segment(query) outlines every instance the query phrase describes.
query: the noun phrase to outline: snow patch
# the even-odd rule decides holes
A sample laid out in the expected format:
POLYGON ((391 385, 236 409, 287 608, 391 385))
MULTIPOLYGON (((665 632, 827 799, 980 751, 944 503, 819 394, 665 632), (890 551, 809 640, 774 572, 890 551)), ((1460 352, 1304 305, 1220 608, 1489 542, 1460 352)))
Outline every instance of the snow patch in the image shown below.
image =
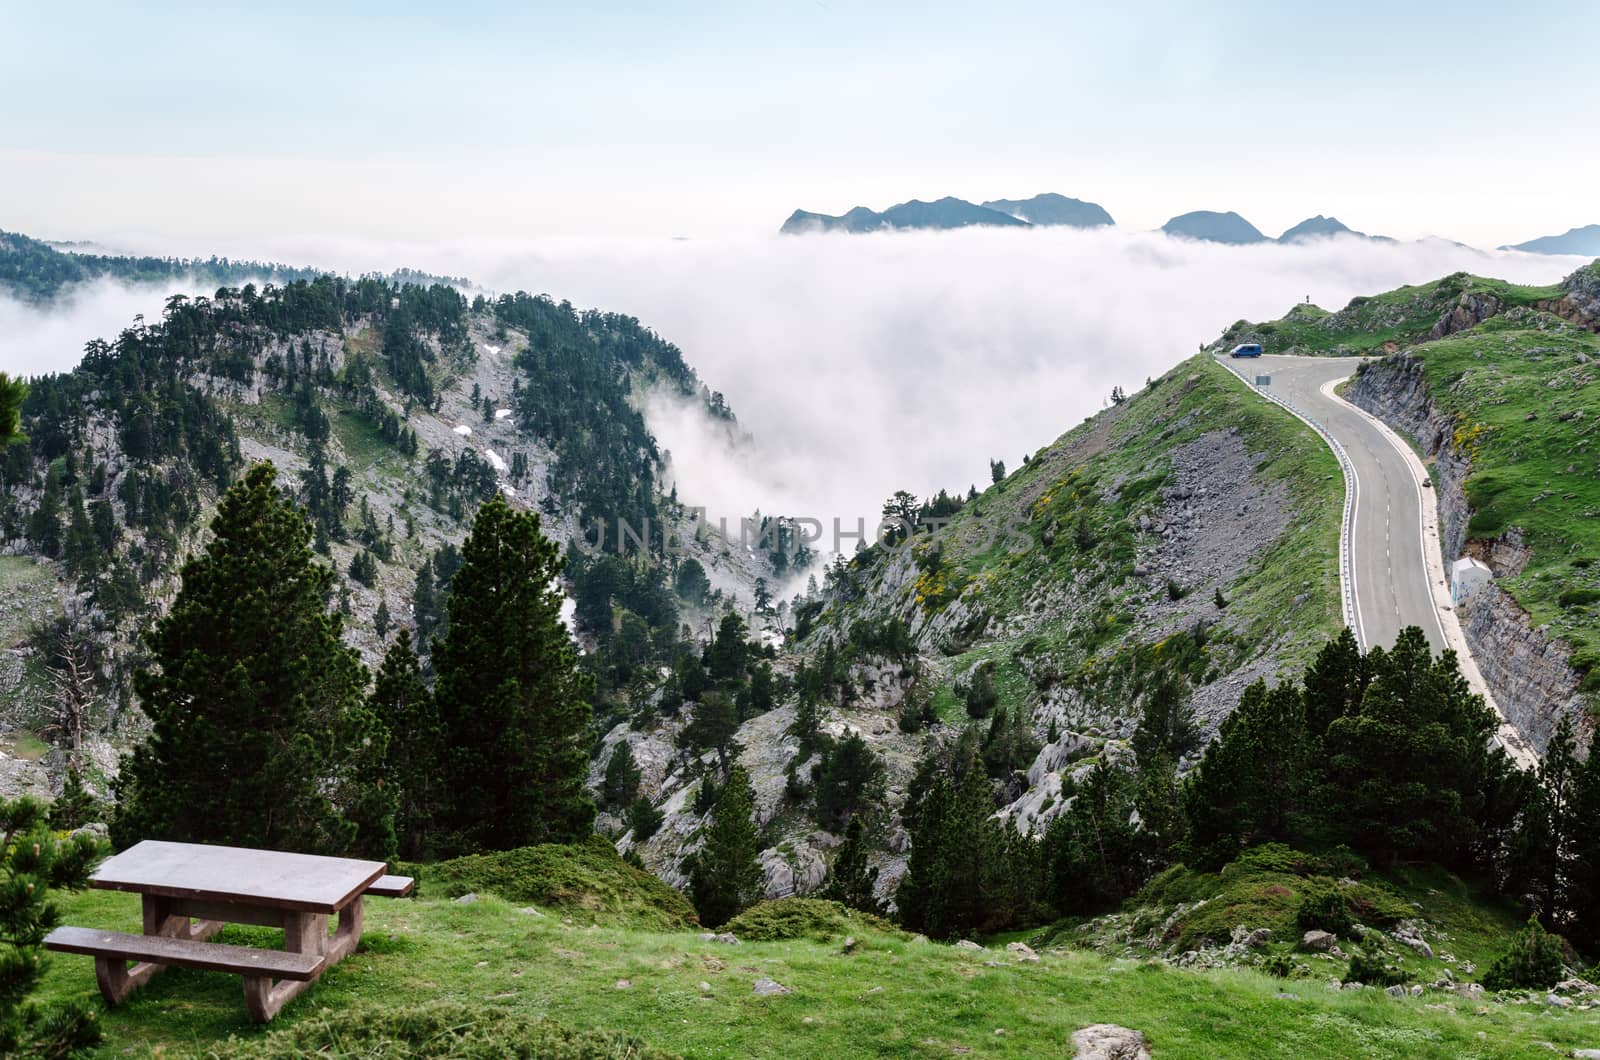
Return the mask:
POLYGON ((472 431, 470 427, 464 424, 456 426, 453 430, 455 434, 465 437, 471 435, 472 431))
POLYGON ((491 449, 485 448, 484 453, 486 459, 496 472, 503 473, 508 470, 508 464, 504 459, 491 449))
POLYGON ((496 421, 499 421, 507 419, 512 416, 512 410, 502 408, 495 410, 494 415, 496 421))

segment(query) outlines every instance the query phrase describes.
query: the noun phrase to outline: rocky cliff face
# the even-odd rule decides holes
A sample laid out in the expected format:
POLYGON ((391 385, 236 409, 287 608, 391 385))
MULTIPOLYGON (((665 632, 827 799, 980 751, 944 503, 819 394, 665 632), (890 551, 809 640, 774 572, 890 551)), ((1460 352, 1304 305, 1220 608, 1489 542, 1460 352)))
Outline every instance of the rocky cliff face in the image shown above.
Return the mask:
MULTIPOLYGON (((1547 639, 1510 595, 1491 583, 1461 602, 1458 615, 1478 666, 1507 719, 1542 753, 1562 717, 1570 717, 1586 732, 1595 725, 1579 689, 1581 675, 1571 666, 1571 647, 1561 641, 1547 639)), ((1527 549, 1515 530, 1493 540, 1467 540, 1467 526, 1472 513, 1463 488, 1472 469, 1470 457, 1455 445, 1455 419, 1432 399, 1420 362, 1408 353, 1398 353, 1363 367, 1346 397, 1411 438, 1434 467, 1443 548, 1448 561, 1468 553, 1488 563, 1497 577, 1515 576, 1527 563, 1527 549)))

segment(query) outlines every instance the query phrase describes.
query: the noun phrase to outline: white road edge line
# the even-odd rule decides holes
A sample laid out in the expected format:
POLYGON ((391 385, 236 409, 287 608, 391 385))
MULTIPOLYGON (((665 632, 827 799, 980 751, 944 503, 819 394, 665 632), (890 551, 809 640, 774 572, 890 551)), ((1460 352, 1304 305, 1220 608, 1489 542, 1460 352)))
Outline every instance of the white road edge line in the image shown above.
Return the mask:
POLYGON ((1523 737, 1505 718, 1478 667, 1450 597, 1438 527, 1437 504, 1428 504, 1422 482, 1430 479, 1429 473, 1413 449, 1385 422, 1334 393, 1334 389, 1342 380, 1331 380, 1319 389, 1325 396, 1353 411, 1370 422, 1400 455, 1411 472, 1419 509, 1420 551, 1433 603, 1433 616, 1445 644, 1456 653, 1461 670, 1471 690, 1481 695, 1500 720, 1498 737, 1511 759, 1522 768, 1532 768, 1538 761, 1538 755, 1523 737))
POLYGON ((1238 379, 1251 392, 1279 406, 1312 429, 1334 454, 1346 484, 1344 508, 1341 520, 1339 551, 1339 572, 1345 624, 1354 631, 1358 645, 1364 649, 1368 647, 1360 605, 1355 586, 1352 555, 1352 532, 1359 499, 1359 482, 1350 459, 1341 444, 1319 424, 1312 420, 1286 401, 1257 387, 1232 365, 1217 358, 1216 363, 1238 379))

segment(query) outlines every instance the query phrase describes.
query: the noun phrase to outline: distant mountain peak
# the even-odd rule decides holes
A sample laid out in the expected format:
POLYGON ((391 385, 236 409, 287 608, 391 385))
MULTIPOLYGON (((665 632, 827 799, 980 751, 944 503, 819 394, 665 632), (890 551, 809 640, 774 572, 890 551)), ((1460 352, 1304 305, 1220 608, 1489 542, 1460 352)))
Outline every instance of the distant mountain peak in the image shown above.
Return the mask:
POLYGON ((983 202, 982 207, 1004 213, 1037 226, 1061 226, 1087 228, 1115 225, 1111 215, 1100 205, 1055 193, 1046 192, 1023 200, 1000 199, 983 202))
POLYGON ((1543 236, 1522 243, 1499 248, 1541 254, 1568 254, 1595 257, 1600 257, 1600 224, 1591 224, 1581 227, 1575 227, 1560 235, 1543 236))
POLYGON ((977 226, 1009 227, 1058 226, 1089 228, 1114 225, 1111 215, 1097 204, 1054 193, 1044 193, 1025 200, 994 200, 980 205, 950 195, 933 201, 911 200, 894 205, 880 212, 858 206, 841 215, 829 215, 803 210, 795 210, 781 227, 779 232, 790 234, 837 231, 856 233, 890 229, 944 230, 977 226))
POLYGON ((1010 214, 984 207, 956 197, 947 196, 931 202, 914 199, 894 205, 881 212, 858 206, 838 216, 797 210, 781 226, 780 233, 791 234, 821 231, 867 232, 885 229, 920 229, 943 230, 977 226, 1026 227, 1029 223, 1010 214))
POLYGON ((1257 228, 1234 211, 1223 212, 1200 210, 1172 217, 1160 230, 1170 235, 1188 239, 1234 245, 1251 244, 1270 241, 1257 228))

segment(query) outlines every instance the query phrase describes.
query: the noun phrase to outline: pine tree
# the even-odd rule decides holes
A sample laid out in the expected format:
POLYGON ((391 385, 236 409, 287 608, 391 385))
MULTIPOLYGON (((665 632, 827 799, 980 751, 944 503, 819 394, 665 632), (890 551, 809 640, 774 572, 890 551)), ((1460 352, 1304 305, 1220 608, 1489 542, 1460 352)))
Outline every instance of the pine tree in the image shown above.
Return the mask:
POLYGON ((449 628, 432 653, 437 675, 435 695, 444 727, 449 797, 441 821, 451 851, 506 849, 545 842, 576 842, 590 833, 596 808, 585 788, 593 680, 579 670, 576 651, 561 618, 562 594, 556 581, 563 570, 560 549, 542 534, 538 513, 514 511, 498 494, 480 508, 450 584, 449 628))
POLYGON ((311 530, 304 511, 279 492, 271 463, 256 464, 224 497, 211 526, 212 538, 204 553, 185 563, 179 595, 148 638, 153 665, 135 673, 135 690, 154 726, 150 738, 126 758, 115 785, 120 805, 111 836, 119 848, 148 837, 337 854, 383 851, 357 845, 383 831, 355 820, 372 809, 365 768, 374 730, 361 699, 368 675, 355 651, 342 643, 342 619, 324 606, 335 580, 332 570, 316 562, 309 546, 311 530))
POLYGON ((367 708, 386 728, 389 736, 384 770, 395 797, 394 823, 398 854, 407 859, 427 858, 433 853, 434 822, 440 806, 439 763, 444 736, 434 698, 423 680, 419 661, 408 630, 401 629, 384 657, 367 708))
POLYGON ((720 765, 726 768, 731 756, 734 740, 739 724, 738 715, 734 701, 722 691, 708 691, 701 695, 690 722, 682 732, 682 740, 695 751, 716 750, 720 765))
POLYGON ((1079 786, 1064 786, 1063 797, 1072 799, 1068 808, 1053 820, 1045 838, 1045 857, 1049 865, 1050 887, 1056 907, 1064 915, 1087 915, 1115 907, 1144 883, 1145 867, 1132 817, 1134 809, 1133 778, 1129 773, 1102 760, 1079 786))
POLYGON ((1307 815, 1312 741, 1306 730, 1304 700, 1299 688, 1289 681, 1269 690, 1264 681, 1257 681, 1246 688, 1235 711, 1222 722, 1217 740, 1210 744, 1183 789, 1183 801, 1191 832, 1192 856, 1201 864, 1220 867, 1247 845, 1265 841, 1289 841, 1303 832, 1307 815))
POLYGON ((810 756, 817 746, 820 730, 820 707, 817 694, 810 688, 802 686, 799 692, 794 720, 787 731, 789 735, 794 736, 798 742, 798 759, 802 761, 810 756))
POLYGON ((1532 896, 1549 924, 1558 924, 1568 905, 1570 862, 1578 838, 1570 833, 1577 820, 1574 810, 1581 800, 1579 790, 1582 773, 1570 720, 1564 716, 1546 747, 1507 853, 1505 889, 1511 894, 1532 896))
POLYGON ((642 774, 638 767, 630 744, 624 741, 617 744, 608 759, 603 778, 602 795, 606 805, 614 809, 620 809, 629 806, 637 796, 642 774))
POLYGON ((827 750, 817 774, 816 789, 817 822, 826 829, 836 832, 848 822, 865 814, 881 795, 884 773, 883 765, 858 732, 854 732, 827 750))
POLYGON ((43 1013, 27 1001, 45 971, 42 940, 60 921, 60 913, 52 899, 51 890, 82 888, 87 883, 89 870, 102 853, 97 843, 86 834, 60 841, 50 831, 47 808, 35 800, 26 798, 0 801, 0 1055, 58 1057, 74 1055, 99 1041, 99 1030, 86 1006, 75 1004, 43 1013))
POLYGON ((994 679, 994 663, 987 661, 978 665, 973 673, 964 698, 968 715, 973 718, 987 717, 994 709, 998 702, 998 692, 994 679))
POLYGON ((632 831, 634 845, 645 843, 656 833, 664 819, 664 813, 653 806, 649 799, 641 795, 635 798, 629 805, 624 816, 625 825, 632 831))
POLYGON ((1156 675, 1154 682, 1143 697, 1140 720, 1130 743, 1137 762, 1142 766, 1163 755, 1175 762, 1197 749, 1199 734, 1193 711, 1189 685, 1186 678, 1170 666, 1163 666, 1156 675))
POLYGON ((1364 695, 1370 679, 1371 668, 1363 655, 1352 631, 1347 626, 1319 652, 1303 679, 1305 703, 1306 728, 1311 739, 1319 746, 1333 720, 1356 712, 1364 695))
POLYGON ((764 877, 757 859, 761 845, 753 818, 754 798, 748 775, 741 766, 734 766, 720 794, 703 846, 692 856, 689 876, 691 897, 702 924, 716 928, 760 900, 763 894, 764 877))
POLYGON ((1587 757, 1576 777, 1567 832, 1572 840, 1565 902, 1570 915, 1566 930, 1573 942, 1591 954, 1600 953, 1600 736, 1591 739, 1587 757))
POLYGON ((51 803, 49 809, 49 826, 59 831, 71 831, 104 819, 104 807, 83 784, 81 771, 70 764, 66 771, 61 792, 51 803))
POLYGON ((27 441, 21 430, 21 409, 28 392, 28 387, 22 380, 13 378, 0 371, 0 451, 15 442, 27 441))
POLYGON ((1546 990, 1556 985, 1565 975, 1561 946, 1557 938, 1546 933, 1536 916, 1530 916, 1524 928, 1514 935, 1507 950, 1493 961, 1481 978, 1484 989, 1494 991, 1524 989, 1546 990))
POLYGON ((876 915, 883 915, 883 903, 876 895, 876 887, 879 875, 878 870, 870 867, 864 827, 859 817, 852 817, 846 831, 845 841, 834 860, 825 887, 818 893, 820 898, 836 901, 848 907, 876 915))
POLYGON ((957 747, 963 764, 934 778, 912 823, 912 848, 907 872, 896 895, 902 925, 935 938, 949 938, 974 932, 992 932, 1012 926, 1031 913, 1035 896, 1030 885, 1036 877, 1026 862, 1034 856, 1035 842, 1020 837, 1009 825, 993 818, 992 788, 980 764, 973 761, 970 745, 957 747), (951 784, 950 774, 960 779, 951 784))
POLYGON ((1447 864, 1459 861, 1471 848, 1486 792, 1495 789, 1508 766, 1504 751, 1487 749, 1497 724, 1492 710, 1469 688, 1451 651, 1435 659, 1420 628, 1410 626, 1400 632, 1392 652, 1372 652, 1364 662, 1371 676, 1356 711, 1332 721, 1324 740, 1332 789, 1323 799, 1346 841, 1387 864, 1400 857, 1431 859, 1447 864))
POLYGON ((392 623, 392 618, 387 603, 386 597, 381 596, 373 618, 374 630, 381 642, 385 638, 392 623))

